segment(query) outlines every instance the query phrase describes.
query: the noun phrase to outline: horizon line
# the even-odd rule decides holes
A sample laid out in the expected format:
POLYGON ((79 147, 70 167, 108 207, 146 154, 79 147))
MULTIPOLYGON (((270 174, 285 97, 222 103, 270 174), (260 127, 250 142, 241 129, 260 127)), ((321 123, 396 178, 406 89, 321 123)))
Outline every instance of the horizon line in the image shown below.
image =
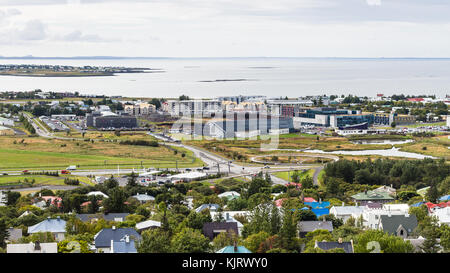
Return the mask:
POLYGON ((364 59, 368 60, 383 59, 391 60, 400 59, 414 59, 418 60, 435 59, 435 60, 442 59, 450 59, 450 57, 327 57, 323 56, 321 57, 317 56, 311 57, 292 56, 288 57, 266 56, 240 56, 226 57, 214 56, 192 57, 184 57, 164 56, 160 57, 154 56, 97 56, 93 55, 89 56, 39 56, 27 55, 25 56, 0 56, 0 59, 359 59, 363 60, 364 59))

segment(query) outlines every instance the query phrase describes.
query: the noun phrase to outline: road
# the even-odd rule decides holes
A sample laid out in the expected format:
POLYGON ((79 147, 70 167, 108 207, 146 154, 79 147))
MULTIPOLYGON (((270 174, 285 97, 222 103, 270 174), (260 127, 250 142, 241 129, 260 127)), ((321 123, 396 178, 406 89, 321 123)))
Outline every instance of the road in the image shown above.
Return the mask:
MULTIPOLYGON (((228 177, 235 177, 250 176, 262 171, 270 173, 289 170, 301 170, 314 168, 316 170, 313 179, 315 185, 318 185, 318 176, 324 165, 317 166, 317 164, 279 164, 264 168, 259 166, 244 166, 236 163, 226 158, 197 147, 179 143, 173 143, 163 142, 163 144, 178 147, 184 148, 193 152, 194 156, 202 160, 210 169, 207 173, 215 173, 219 172, 224 173, 228 173, 228 177)), ((102 176, 100 175, 122 174, 134 172, 143 172, 143 170, 131 169, 120 169, 120 172, 116 169, 97 169, 93 170, 84 170, 72 171, 72 175, 84 176, 93 175, 102 176)), ((37 134, 42 137, 66 140, 85 140, 77 138, 55 136, 44 127, 41 127, 38 122, 27 113, 23 113, 26 118, 28 119, 35 129, 37 134)), ((339 160, 339 157, 330 155, 307 155, 310 157, 317 157, 330 158, 336 161, 339 160)), ((284 184, 288 182, 272 175, 274 184, 284 184)), ((266 162, 259 162, 256 158, 261 156, 254 156, 251 160, 257 163, 262 163, 269 164, 266 162)), ((19 171, 6 172, 13 175, 22 174, 19 171)), ((294 151, 298 152, 301 150, 291 150, 287 149, 284 151, 294 151)), ((178 170, 175 168, 169 168, 169 170, 178 170)), ((272 155, 263 155, 266 157, 270 157, 272 155)))

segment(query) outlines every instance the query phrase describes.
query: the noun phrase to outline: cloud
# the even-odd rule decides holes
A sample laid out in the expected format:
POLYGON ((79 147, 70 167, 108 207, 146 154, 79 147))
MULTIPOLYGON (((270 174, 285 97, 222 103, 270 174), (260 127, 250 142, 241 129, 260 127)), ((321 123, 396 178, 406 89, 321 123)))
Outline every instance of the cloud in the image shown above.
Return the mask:
POLYGON ((62 36, 57 36, 53 39, 57 40, 69 42, 94 42, 92 43, 99 42, 110 42, 117 41, 119 40, 111 39, 106 39, 96 34, 83 34, 83 32, 79 30, 76 30, 62 36))
POLYGON ((380 6, 381 4, 381 0, 366 0, 368 5, 371 6, 380 6))
POLYGON ((36 20, 32 20, 28 21, 23 29, 18 31, 18 36, 20 40, 30 41, 43 40, 47 37, 46 28, 46 27, 40 20, 34 19, 36 20))

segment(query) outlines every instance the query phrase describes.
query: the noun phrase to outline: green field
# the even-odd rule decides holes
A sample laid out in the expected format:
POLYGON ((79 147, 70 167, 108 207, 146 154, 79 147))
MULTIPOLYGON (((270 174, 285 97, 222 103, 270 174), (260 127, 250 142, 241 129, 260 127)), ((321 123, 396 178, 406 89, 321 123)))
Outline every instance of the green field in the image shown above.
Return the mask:
MULTIPOLYGON (((292 181, 292 176, 294 173, 294 171, 290 171, 292 172, 277 172, 273 175, 284 180, 293 182, 292 181), (291 177, 289 180, 289 173, 291 177)), ((312 178, 314 176, 315 170, 316 169, 309 169, 304 172, 300 171, 298 171, 300 180, 308 176, 312 178)))
POLYGON ((26 185, 29 183, 33 186, 50 185, 66 185, 63 180, 66 178, 77 179, 81 182, 80 185, 84 184, 93 185, 95 184, 87 177, 81 177, 69 175, 62 175, 57 177, 53 176, 37 175, 18 175, 20 176, 12 175, 6 176, 0 176, 0 186, 12 186, 21 184, 26 185))
MULTIPOLYGON (((47 152, 39 151, 32 151, 5 149, 0 149, 0 170, 9 170, 36 169, 64 169, 71 165, 77 165, 79 169, 90 169, 117 168, 118 165, 123 168, 141 168, 141 163, 145 167, 167 168, 176 167, 176 162, 171 154, 156 156, 151 159, 144 159, 124 157, 118 157, 95 155, 84 155, 72 153, 47 152)), ((184 161, 181 160, 177 163, 179 168, 202 166, 201 160, 194 158, 188 158, 191 156, 186 151, 188 159, 184 161)))

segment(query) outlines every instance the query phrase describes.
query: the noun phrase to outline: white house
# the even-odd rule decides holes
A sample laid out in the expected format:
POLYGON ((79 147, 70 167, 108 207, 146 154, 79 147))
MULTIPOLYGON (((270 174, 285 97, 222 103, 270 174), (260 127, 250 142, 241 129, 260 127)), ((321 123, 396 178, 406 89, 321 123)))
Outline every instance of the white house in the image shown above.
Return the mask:
POLYGON ((341 219, 344 223, 350 218, 352 217, 356 219, 360 217, 363 213, 365 208, 364 206, 333 206, 330 210, 330 214, 333 214, 337 219, 341 219))
POLYGON ((35 242, 37 243, 19 244, 8 244, 7 247, 6 252, 9 253, 57 253, 57 243, 41 243, 35 242))
POLYGON ((437 217, 439 219, 439 223, 442 224, 450 225, 450 207, 446 207, 444 208, 440 208, 435 210, 432 214, 432 215, 437 217))

